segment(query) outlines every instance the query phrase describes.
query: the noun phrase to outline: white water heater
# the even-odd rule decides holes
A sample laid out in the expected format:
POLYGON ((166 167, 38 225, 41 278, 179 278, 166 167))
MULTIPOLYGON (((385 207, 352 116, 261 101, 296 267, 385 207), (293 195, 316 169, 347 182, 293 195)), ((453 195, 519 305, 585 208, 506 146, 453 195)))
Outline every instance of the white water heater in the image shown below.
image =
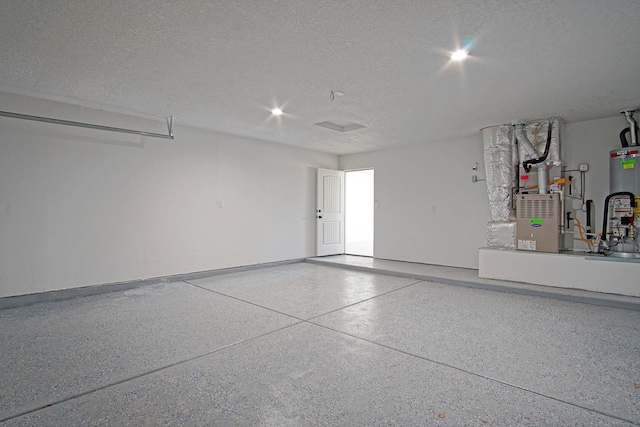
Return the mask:
POLYGON ((610 193, 628 191, 633 193, 637 196, 640 196, 640 165, 639 146, 612 150, 610 153, 610 193))
POLYGON ((640 163, 639 146, 636 145, 610 151, 610 195, 607 199, 608 203, 607 209, 608 217, 604 219, 607 235, 602 237, 609 241, 609 247, 610 255, 614 256, 634 258, 640 258, 640 250, 638 229, 640 228, 640 163))

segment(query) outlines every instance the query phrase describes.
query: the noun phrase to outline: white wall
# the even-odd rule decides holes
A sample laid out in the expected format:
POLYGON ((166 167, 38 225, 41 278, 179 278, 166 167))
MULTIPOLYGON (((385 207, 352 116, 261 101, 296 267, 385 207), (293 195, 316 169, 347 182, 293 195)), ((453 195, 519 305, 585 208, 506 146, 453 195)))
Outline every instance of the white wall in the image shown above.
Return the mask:
MULTIPOLYGON (((315 256, 315 168, 338 168, 338 157, 286 146, 177 126, 175 142, 5 118, 0 118, 0 297, 115 282, 315 256), (218 200, 224 201, 224 208, 218 208, 218 200)), ((5 94, 0 94, 0 109, 72 119, 115 125, 122 123, 136 128, 149 126, 146 120, 119 117, 67 105, 5 94)))
MULTIPOLYGON (((462 139, 340 157, 341 169, 375 168, 375 197, 377 201, 375 216, 375 243, 374 256, 379 258, 472 268, 478 268, 478 248, 486 246, 486 226, 489 216, 485 182, 471 183, 472 168, 475 162, 479 163, 478 177, 484 177, 481 134, 462 139)), ((600 230, 602 218, 602 203, 608 192, 608 151, 620 146, 618 134, 627 124, 622 115, 610 118, 567 124, 564 129, 563 157, 569 169, 577 169, 579 163, 589 163, 590 169, 586 176, 586 198, 592 198, 596 205, 596 228, 600 230)), ((578 217, 583 223, 585 218, 578 202, 574 202, 578 217)), ((584 250, 585 244, 577 241, 575 248, 584 250)), ((571 172, 576 178, 580 174, 571 172)), ((576 190, 580 184, 576 179, 576 190)))
POLYGON ((477 174, 483 178, 481 139, 479 135, 468 138, 354 155, 341 156, 340 167, 345 170, 372 167, 375 171, 375 229, 374 256, 379 258, 472 268, 478 268, 478 248, 486 244, 486 226, 489 216, 485 182, 472 183, 473 167, 477 161, 480 169, 477 174))

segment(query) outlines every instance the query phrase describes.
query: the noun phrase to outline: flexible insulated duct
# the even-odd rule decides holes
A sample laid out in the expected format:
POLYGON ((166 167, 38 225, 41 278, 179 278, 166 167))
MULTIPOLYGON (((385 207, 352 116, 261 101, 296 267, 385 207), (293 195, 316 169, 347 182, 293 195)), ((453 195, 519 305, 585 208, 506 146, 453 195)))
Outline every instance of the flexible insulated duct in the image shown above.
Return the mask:
POLYGON ((487 246, 495 248, 515 249, 515 220, 514 211, 512 207, 513 189, 516 185, 516 177, 515 170, 518 160, 514 153, 514 146, 512 127, 508 125, 499 125, 482 130, 484 150, 484 160, 486 175, 486 180, 491 220, 487 227, 487 246))

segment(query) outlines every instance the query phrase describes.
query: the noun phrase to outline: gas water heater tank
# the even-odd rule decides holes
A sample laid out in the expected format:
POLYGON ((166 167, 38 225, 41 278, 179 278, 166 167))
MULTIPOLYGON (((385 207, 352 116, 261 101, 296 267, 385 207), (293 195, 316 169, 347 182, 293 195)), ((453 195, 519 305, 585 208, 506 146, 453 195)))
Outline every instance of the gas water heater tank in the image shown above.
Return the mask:
POLYGON ((610 190, 611 194, 620 192, 631 193, 635 196, 635 204, 626 196, 615 196, 609 200, 606 210, 608 217, 604 220, 608 222, 606 236, 602 237, 608 241, 608 250, 610 255, 619 257, 634 258, 640 258, 640 165, 639 146, 633 146, 610 151, 610 190))
POLYGON ((610 193, 625 191, 633 193, 636 197, 640 196, 640 159, 639 152, 640 146, 634 146, 610 151, 610 193))

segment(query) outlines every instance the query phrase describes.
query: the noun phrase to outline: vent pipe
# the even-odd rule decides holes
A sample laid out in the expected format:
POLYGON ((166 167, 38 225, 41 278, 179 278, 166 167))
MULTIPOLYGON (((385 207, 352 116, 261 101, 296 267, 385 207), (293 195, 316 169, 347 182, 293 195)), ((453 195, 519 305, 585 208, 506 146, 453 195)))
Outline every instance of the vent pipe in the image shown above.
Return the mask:
POLYGON ((528 139, 527 134, 525 128, 525 122, 517 121, 513 123, 516 137, 520 147, 524 150, 527 155, 532 158, 539 157, 539 153, 537 151, 533 146, 528 139))
POLYGON ((626 128, 620 133, 620 137, 621 141, 623 147, 632 146, 638 145, 638 125, 633 116, 636 110, 625 110, 620 113, 625 114, 625 118, 630 125, 630 127, 626 128), (626 132, 630 133, 631 139, 631 144, 626 139, 626 132))
POLYGON ((518 121, 513 122, 516 137, 519 145, 531 159, 523 162, 523 166, 528 173, 531 165, 537 164, 538 174, 538 184, 539 194, 547 194, 547 191, 549 179, 549 172, 546 162, 550 147, 552 128, 552 120, 549 120, 548 126, 547 137, 544 153, 540 153, 536 150, 528 139, 525 127, 525 123, 518 121))

